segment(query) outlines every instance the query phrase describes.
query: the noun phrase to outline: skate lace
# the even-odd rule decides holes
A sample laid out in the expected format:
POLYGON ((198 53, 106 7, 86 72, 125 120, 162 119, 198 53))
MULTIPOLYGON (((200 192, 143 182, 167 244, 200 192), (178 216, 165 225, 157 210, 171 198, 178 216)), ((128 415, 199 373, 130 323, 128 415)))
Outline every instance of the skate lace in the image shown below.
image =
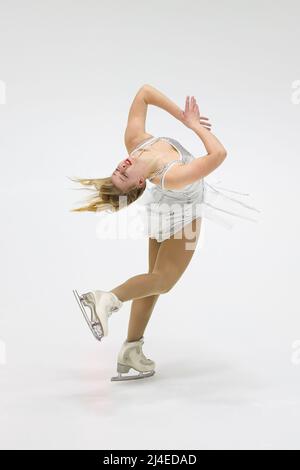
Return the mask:
POLYGON ((108 316, 110 317, 112 314, 114 312, 120 309, 118 308, 120 307, 114 306, 108 309, 108 316))
POLYGON ((112 310, 108 310, 107 312, 107 316, 110 317, 114 311, 113 308, 112 310))

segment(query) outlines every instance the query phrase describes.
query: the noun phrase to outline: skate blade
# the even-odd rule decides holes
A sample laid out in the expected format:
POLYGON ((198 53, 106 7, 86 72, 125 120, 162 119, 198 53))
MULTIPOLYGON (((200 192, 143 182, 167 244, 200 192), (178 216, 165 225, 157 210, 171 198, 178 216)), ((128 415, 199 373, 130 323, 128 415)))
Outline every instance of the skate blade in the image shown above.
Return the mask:
MULTIPOLYGON (((73 293, 80 308, 89 327, 95 338, 99 341, 104 337, 103 332, 101 327, 101 323, 96 321, 92 321, 89 317, 83 305, 83 297, 78 294, 77 290, 73 290, 73 293)), ((90 309, 92 318, 94 319, 95 317, 93 313, 92 307, 88 304, 86 306, 90 309)))
POLYGON ((155 373, 155 371, 150 371, 152 372, 142 372, 138 374, 134 375, 124 375, 121 373, 118 374, 118 376, 113 377, 112 376, 111 381, 122 381, 133 380, 142 379, 153 376, 155 373))

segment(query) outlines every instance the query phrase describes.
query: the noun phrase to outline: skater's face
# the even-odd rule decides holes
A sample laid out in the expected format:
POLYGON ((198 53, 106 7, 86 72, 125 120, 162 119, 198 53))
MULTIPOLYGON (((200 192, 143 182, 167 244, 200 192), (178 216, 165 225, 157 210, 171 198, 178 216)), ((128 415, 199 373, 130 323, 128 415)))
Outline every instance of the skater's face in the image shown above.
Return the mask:
POLYGON ((120 190, 125 193, 129 191, 135 187, 143 187, 145 184, 145 178, 141 174, 141 170, 140 165, 130 157, 127 157, 119 163, 115 169, 111 177, 112 183, 120 190))

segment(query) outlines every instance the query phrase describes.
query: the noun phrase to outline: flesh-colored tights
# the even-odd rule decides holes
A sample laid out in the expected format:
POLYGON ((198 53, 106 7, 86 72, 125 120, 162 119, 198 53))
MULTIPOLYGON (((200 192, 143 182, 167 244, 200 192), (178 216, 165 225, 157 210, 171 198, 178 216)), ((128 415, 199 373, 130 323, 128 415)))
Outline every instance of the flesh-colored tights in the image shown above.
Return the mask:
POLYGON ((169 292, 183 274, 192 258, 199 238, 202 218, 197 218, 174 235, 163 241, 158 243, 156 239, 149 238, 149 269, 148 273, 140 274, 132 277, 123 283, 111 290, 122 302, 132 300, 131 311, 128 328, 127 341, 136 341, 142 337, 156 303, 160 294, 169 292))

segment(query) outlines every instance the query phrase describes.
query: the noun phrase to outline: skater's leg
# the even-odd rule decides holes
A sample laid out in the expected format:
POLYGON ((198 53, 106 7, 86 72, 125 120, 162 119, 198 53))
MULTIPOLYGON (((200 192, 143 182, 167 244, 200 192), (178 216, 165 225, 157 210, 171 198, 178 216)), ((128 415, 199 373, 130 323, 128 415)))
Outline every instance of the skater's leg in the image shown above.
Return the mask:
POLYGON ((161 242, 158 252, 154 268, 151 273, 142 274, 132 277, 122 284, 111 290, 121 301, 125 301, 168 292, 179 279, 190 262, 196 246, 200 232, 201 224, 201 218, 196 218, 185 229, 181 231, 181 236, 176 235, 161 242), (194 238, 191 238, 193 234, 194 238))
MULTIPOLYGON (((132 300, 131 310, 128 328, 127 341, 138 341, 143 335, 157 300, 160 294, 156 294, 132 300)), ((156 260, 158 251, 161 243, 155 239, 149 238, 149 249, 148 253, 149 261, 149 273, 152 273, 156 260)))

